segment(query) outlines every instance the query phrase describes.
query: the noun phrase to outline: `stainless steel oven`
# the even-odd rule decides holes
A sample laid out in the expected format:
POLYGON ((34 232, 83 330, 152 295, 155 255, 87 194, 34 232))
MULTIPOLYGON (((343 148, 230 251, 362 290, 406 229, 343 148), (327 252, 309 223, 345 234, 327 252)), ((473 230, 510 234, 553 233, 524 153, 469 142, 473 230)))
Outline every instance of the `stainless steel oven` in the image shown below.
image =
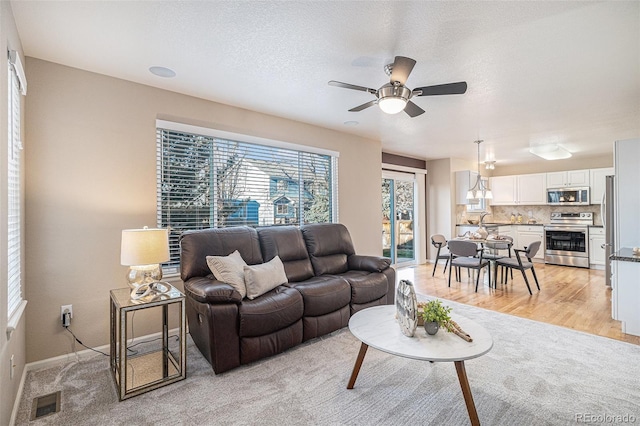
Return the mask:
POLYGON ((589 243, 588 226, 593 224, 593 213, 589 212, 564 213, 560 212, 552 212, 550 225, 545 226, 545 263, 589 268, 589 243))

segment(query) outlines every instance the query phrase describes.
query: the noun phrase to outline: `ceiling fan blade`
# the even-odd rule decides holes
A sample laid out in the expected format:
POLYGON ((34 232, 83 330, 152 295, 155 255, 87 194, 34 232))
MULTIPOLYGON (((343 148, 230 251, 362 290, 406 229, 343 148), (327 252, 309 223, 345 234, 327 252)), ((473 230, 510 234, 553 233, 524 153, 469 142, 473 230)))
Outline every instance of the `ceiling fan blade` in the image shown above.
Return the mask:
POLYGON ((378 91, 374 89, 341 82, 332 80, 327 83, 332 86, 350 89, 355 90, 368 92, 374 94, 378 93, 376 92, 378 91))
POLYGON ((393 64, 392 71, 390 78, 391 83, 398 81, 401 85, 405 85, 407 79, 416 63, 416 61, 410 58, 400 56, 396 56, 393 64))
POLYGON ((438 85, 428 86, 415 88, 413 91, 413 96, 428 96, 441 95, 464 94, 467 89, 467 82, 457 82, 455 83, 444 84, 438 85))
POLYGON ((351 112, 356 112, 361 111, 376 104, 377 104, 378 100, 376 99, 374 100, 373 100, 353 108, 348 111, 351 112))
POLYGON ((408 101, 404 109, 404 110, 411 118, 416 117, 424 113, 426 111, 411 101, 408 101))

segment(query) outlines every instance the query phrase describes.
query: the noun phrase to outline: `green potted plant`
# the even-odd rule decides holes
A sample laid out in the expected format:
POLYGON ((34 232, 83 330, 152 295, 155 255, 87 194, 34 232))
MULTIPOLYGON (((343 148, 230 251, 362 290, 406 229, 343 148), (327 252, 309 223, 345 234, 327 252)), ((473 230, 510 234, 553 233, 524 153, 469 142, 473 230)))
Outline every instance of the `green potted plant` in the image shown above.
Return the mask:
POLYGON ((427 333, 431 335, 436 334, 439 328, 442 327, 450 331, 451 324, 450 323, 451 319, 449 315, 452 308, 442 305, 442 301, 435 299, 426 303, 420 313, 424 321, 424 326, 427 333))

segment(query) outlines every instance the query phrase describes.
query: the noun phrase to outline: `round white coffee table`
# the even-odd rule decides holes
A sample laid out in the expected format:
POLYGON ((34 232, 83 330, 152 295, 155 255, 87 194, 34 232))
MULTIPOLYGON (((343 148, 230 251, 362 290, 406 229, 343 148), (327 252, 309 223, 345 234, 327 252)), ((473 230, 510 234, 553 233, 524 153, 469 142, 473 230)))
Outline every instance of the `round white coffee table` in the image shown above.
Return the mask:
POLYGON ((489 333, 480 325, 465 317, 452 313, 450 317, 457 322, 462 329, 470 335, 473 341, 469 343, 453 333, 441 330, 435 335, 431 336, 426 334, 423 327, 419 326, 412 338, 403 335, 395 317, 396 305, 385 305, 365 309, 354 314, 349 321, 349 328, 352 334, 362 342, 347 388, 352 390, 356 380, 367 350, 369 346, 384 352, 394 355, 419 360, 438 362, 454 362, 472 426, 480 424, 468 381, 465 368, 464 361, 484 355, 493 347, 493 340, 489 333))

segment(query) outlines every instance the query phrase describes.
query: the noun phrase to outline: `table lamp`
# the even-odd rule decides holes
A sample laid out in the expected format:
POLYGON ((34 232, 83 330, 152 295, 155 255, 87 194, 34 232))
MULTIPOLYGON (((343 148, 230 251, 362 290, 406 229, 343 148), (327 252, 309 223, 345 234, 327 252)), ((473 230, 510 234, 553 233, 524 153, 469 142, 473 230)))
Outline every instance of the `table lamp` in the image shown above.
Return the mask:
POLYGON ((127 276, 128 284, 132 289, 131 298, 135 300, 143 297, 152 292, 160 290, 156 285, 162 278, 162 269, 160 264, 169 260, 170 256, 169 252, 168 235, 167 229, 151 229, 146 226, 142 229, 127 229, 122 231, 121 250, 121 264, 130 267, 127 276))

